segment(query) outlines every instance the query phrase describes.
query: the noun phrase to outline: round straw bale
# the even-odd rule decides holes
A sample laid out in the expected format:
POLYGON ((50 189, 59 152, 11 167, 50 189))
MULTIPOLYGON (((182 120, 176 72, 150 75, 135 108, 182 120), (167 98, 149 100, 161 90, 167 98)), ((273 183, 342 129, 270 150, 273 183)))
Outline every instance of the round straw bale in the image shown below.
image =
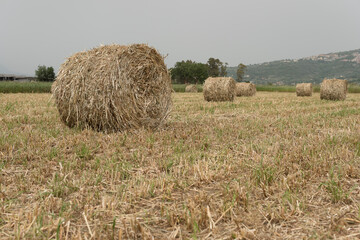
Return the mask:
POLYGON ((192 84, 188 85, 185 87, 185 92, 198 92, 197 86, 192 84))
POLYGON ((256 93, 256 88, 255 84, 251 83, 242 82, 238 82, 237 84, 236 82, 236 96, 254 96, 256 93))
POLYGON ((313 89, 312 87, 312 83, 301 83, 296 85, 296 95, 299 96, 312 96, 313 89))
POLYGON ((346 99, 347 87, 347 82, 346 80, 336 79, 324 79, 322 83, 320 85, 320 99, 333 100, 344 100, 346 99))
POLYGON ((205 80, 205 82, 203 88, 204 99, 207 101, 232 101, 234 100, 236 84, 234 79, 230 77, 210 77, 205 80))
POLYGON ((52 92, 62 121, 69 127, 90 128, 98 131, 113 132, 142 127, 154 129, 161 125, 169 114, 171 106, 171 80, 162 56, 153 48, 143 44, 135 44, 127 46, 123 46, 115 45, 102 46, 86 51, 77 53, 67 59, 61 66, 55 82, 52 87, 52 92))

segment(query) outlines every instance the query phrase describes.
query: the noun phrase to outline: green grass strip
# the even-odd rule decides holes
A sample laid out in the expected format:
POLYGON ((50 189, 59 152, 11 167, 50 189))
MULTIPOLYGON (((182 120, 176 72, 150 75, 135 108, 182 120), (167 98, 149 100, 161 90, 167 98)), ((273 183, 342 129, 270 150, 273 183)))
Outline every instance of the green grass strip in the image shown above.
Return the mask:
MULTIPOLYGON (((37 81, 28 82, 4 81, 0 81, 0 93, 51 93, 51 88, 52 82, 35 82, 37 81)), ((266 85, 257 85, 256 87, 257 91, 278 92, 295 92, 296 90, 295 86, 288 86, 266 85)), ((172 84, 173 88, 175 92, 185 92, 186 84, 172 84)), ((348 93, 360 93, 360 85, 348 85, 348 93)), ((316 84, 313 88, 313 92, 320 92, 320 86, 316 84)), ((203 85, 197 85, 199 92, 202 92, 203 85)))

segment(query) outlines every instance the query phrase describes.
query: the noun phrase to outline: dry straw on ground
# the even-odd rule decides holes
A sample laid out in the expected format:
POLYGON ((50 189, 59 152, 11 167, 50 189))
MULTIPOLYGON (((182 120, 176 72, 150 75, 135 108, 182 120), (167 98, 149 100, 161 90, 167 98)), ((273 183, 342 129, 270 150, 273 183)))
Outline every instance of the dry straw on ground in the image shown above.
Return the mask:
POLYGON ((127 46, 123 46, 115 45, 102 46, 86 51, 77 53, 67 59, 61 66, 57 77, 52 87, 52 92, 62 121, 70 127, 91 128, 100 131, 111 132, 143 127, 148 128, 156 128, 164 122, 168 115, 171 107, 171 80, 162 56, 153 48, 143 44, 135 44, 127 46))
POLYGON ((192 84, 188 85, 185 87, 185 92, 198 92, 197 86, 192 84))
POLYGON ((236 82, 236 96, 254 96, 256 93, 256 88, 255 84, 251 83, 242 82, 238 82, 237 84, 236 82))
POLYGON ((348 94, 349 101, 319 101, 315 98, 300 99, 293 93, 257 91, 257 97, 247 99, 237 98, 232 102, 205 103, 201 94, 172 93, 173 110, 166 127, 159 131, 138 130, 135 134, 107 134, 90 130, 74 131, 63 127, 54 104, 49 104, 49 94, 0 94, 0 239, 58 239, 62 240, 135 239, 251 239, 255 240, 312 239, 358 239, 360 235, 360 191, 359 118, 360 94, 348 94))
POLYGON ((321 99, 332 100, 344 100, 346 99, 347 87, 347 82, 346 80, 336 79, 324 79, 320 86, 320 97, 321 99))
POLYGON ((236 84, 234 79, 230 77, 209 77, 207 80, 206 78, 203 88, 204 99, 207 101, 232 101, 234 100, 236 84))
POLYGON ((313 83, 301 83, 296 85, 296 95, 299 96, 312 96, 313 89, 312 84, 313 83))

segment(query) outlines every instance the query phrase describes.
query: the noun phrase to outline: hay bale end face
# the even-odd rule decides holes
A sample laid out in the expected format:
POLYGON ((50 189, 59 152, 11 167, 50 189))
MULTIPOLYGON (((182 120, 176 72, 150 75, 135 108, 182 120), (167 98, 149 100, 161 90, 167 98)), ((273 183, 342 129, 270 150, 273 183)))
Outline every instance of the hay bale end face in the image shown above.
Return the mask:
POLYGON ((198 92, 197 86, 192 84, 188 85, 185 87, 185 92, 190 92, 195 93, 193 92, 198 92))
POLYGON ((91 128, 98 131, 113 132, 142 127, 154 129, 161 125, 169 114, 171 106, 171 80, 162 56, 153 48, 143 44, 134 44, 129 46, 111 45, 103 46, 86 51, 77 53, 67 59, 61 66, 55 82, 52 87, 52 93, 62 121, 70 127, 91 128))
POLYGON ((236 84, 234 79, 230 77, 210 77, 205 80, 203 87, 204 100, 209 101, 232 101, 234 100, 236 84))
POLYGON ((312 96, 313 89, 312 84, 313 83, 301 83, 296 85, 296 95, 299 96, 312 96))
POLYGON ((240 97, 241 96, 254 96, 256 93, 256 88, 255 84, 251 83, 242 82, 238 82, 237 84, 236 82, 236 96, 240 97))
POLYGON ((336 79, 324 79, 322 83, 320 85, 320 99, 331 100, 345 100, 346 98, 347 88, 347 84, 348 84, 346 80, 336 79))

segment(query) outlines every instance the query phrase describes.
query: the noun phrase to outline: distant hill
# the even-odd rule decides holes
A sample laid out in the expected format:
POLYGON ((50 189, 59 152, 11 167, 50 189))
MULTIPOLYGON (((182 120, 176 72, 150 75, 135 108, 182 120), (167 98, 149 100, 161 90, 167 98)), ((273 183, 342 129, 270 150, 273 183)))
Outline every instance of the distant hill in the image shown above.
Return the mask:
MULTIPOLYGON (((244 80, 260 84, 291 85, 303 82, 309 82, 317 84, 321 82, 325 78, 337 78, 346 79, 350 82, 360 84, 360 49, 355 50, 318 55, 294 60, 289 59, 258 64, 248 65, 244 80)), ((234 77, 236 80, 236 73, 237 67, 228 67, 228 76, 234 77)))

